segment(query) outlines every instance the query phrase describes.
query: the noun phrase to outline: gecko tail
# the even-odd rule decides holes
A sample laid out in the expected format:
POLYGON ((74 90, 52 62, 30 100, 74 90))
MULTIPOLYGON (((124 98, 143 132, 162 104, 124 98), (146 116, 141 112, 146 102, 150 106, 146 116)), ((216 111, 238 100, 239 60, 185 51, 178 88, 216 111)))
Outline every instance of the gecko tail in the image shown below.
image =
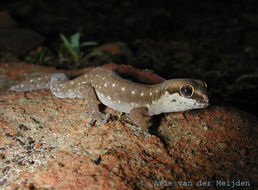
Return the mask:
POLYGON ((66 86, 62 84, 69 80, 69 78, 63 73, 58 73, 56 74, 52 74, 50 77, 50 89, 51 91, 56 97, 61 98, 73 98, 76 96, 72 94, 74 93, 72 92, 67 92, 65 87, 66 86))
POLYGON ((59 75, 57 74, 48 74, 48 75, 37 77, 32 78, 21 83, 13 86, 10 89, 11 91, 22 92, 36 90, 46 89, 50 89, 51 79, 53 75, 59 75))

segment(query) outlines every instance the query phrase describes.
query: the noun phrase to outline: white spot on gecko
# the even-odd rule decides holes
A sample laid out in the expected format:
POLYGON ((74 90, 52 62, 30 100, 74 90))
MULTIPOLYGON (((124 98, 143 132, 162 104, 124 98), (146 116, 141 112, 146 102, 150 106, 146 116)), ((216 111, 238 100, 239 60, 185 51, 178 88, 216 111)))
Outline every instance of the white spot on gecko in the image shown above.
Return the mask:
POLYGON ((144 95, 143 91, 140 95, 143 96, 144 96, 144 95))
POLYGON ((114 83, 113 82, 112 87, 115 87, 117 85, 114 83))
POLYGON ((120 89, 123 91, 125 91, 125 88, 123 87, 120 89))
POLYGON ((150 96, 152 96, 152 92, 150 92, 150 96))
POLYGON ((131 91, 131 94, 135 94, 135 91, 131 91))
POLYGON ((104 87, 107 87, 107 83, 104 83, 104 87))

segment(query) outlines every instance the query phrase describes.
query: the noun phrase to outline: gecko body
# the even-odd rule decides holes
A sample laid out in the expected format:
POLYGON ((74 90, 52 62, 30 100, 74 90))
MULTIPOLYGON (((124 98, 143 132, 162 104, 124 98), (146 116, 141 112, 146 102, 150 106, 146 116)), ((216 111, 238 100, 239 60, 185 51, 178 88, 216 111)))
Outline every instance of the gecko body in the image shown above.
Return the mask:
POLYGON ((207 87, 205 82, 199 80, 187 79, 177 79, 167 80, 159 84, 153 85, 145 85, 132 82, 122 78, 112 71, 98 67, 83 75, 82 75, 70 81, 64 73, 52 74, 28 80, 22 83, 11 87, 10 90, 17 91, 17 92, 44 89, 50 89, 55 96, 61 98, 87 98, 93 120, 102 120, 106 119, 105 115, 99 112, 97 101, 98 99, 105 105, 116 110, 126 113, 129 113, 129 116, 135 124, 141 127, 144 132, 148 130, 147 122, 142 118, 145 116, 150 116, 162 113, 185 111, 186 110, 204 108, 209 105, 209 100, 207 94, 207 87))

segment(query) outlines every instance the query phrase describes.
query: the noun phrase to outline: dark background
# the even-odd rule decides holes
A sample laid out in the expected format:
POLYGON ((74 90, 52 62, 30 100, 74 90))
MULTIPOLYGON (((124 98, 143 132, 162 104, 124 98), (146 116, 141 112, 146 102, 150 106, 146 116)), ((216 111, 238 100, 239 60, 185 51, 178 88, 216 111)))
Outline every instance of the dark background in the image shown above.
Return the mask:
MULTIPOLYGON (((95 66, 111 62, 119 64, 129 64, 142 69, 148 68, 166 79, 181 77, 197 78, 207 81, 209 88, 209 94, 214 104, 233 105, 257 116, 258 112, 257 90, 258 30, 258 7, 255 0, 238 0, 216 1, 212 0, 194 1, 171 0, 167 1, 150 1, 128 0, 123 1, 111 0, 106 1, 102 0, 73 1, 63 0, 50 1, 34 0, 20 1, 0 0, 0 11, 6 11, 16 23, 16 28, 32 30, 43 36, 45 40, 40 44, 41 48, 46 49, 47 55, 51 55, 52 59, 48 60, 40 60, 34 59, 33 63, 65 69, 80 68, 90 65, 95 66), (60 38, 60 33, 69 36, 80 31, 82 41, 95 41, 101 45, 106 43, 123 42, 127 45, 132 55, 111 55, 103 59, 90 59, 85 63, 76 64, 72 62, 61 63, 58 57, 62 42, 60 38)), ((14 57, 18 61, 28 61, 31 56, 35 56, 35 49, 21 53, 9 47, 7 40, 12 41, 0 34, 0 42, 6 42, 0 45, 0 62, 13 61, 14 57)), ((33 40, 24 40, 18 43, 29 43, 33 40)))

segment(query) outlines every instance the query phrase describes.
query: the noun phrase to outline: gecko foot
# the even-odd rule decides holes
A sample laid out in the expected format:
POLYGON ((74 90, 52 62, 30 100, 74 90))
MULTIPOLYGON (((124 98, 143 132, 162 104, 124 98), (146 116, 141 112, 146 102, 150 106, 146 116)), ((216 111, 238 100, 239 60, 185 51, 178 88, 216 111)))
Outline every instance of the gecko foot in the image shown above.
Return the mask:
POLYGON ((142 134, 146 137, 148 138, 152 136, 148 131, 138 130, 134 130, 134 134, 137 136, 140 136, 138 135, 142 134))
POLYGON ((110 114, 108 113, 106 113, 103 120, 102 121, 103 124, 106 124, 108 119, 110 118, 110 114))
POLYGON ((84 115, 88 118, 92 118, 90 122, 86 124, 88 128, 89 127, 90 127, 94 125, 104 124, 107 123, 108 118, 109 120, 110 114, 108 113, 104 114, 100 112, 96 112, 94 113, 84 113, 84 115))

